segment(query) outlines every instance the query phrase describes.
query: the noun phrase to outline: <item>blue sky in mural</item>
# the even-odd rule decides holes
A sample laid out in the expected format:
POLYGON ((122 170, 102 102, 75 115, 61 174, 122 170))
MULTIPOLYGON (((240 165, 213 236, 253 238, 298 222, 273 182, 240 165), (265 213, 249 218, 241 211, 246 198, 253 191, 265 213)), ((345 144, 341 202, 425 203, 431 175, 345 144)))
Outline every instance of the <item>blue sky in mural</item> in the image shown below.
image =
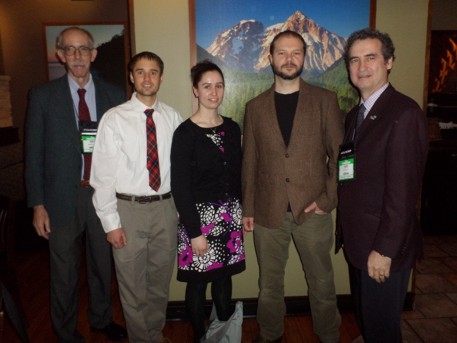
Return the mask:
POLYGON ((298 9, 321 26, 332 32, 347 38, 351 32, 369 26, 370 0, 245 0, 195 0, 196 20, 196 30, 197 44, 205 48, 209 46, 217 33, 232 27, 242 20, 254 19, 263 23, 265 27, 284 21, 298 9))

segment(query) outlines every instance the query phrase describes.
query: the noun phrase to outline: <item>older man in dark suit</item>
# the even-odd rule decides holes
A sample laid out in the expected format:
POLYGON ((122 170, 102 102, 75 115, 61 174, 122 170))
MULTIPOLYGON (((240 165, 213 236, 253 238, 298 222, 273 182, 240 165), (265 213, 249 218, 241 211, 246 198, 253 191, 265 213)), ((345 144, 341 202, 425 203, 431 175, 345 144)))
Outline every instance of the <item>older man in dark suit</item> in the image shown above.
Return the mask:
POLYGON ((30 91, 26 130, 26 168, 25 173, 28 203, 33 209, 33 224, 39 236, 49 240, 50 256, 50 289, 52 322, 59 342, 83 342, 84 338, 77 332, 78 306, 78 279, 80 262, 81 244, 85 233, 88 284, 90 297, 88 315, 90 325, 92 329, 106 334, 109 339, 116 340, 126 338, 126 330, 112 321, 111 292, 111 249, 92 204, 93 189, 89 185, 90 156, 92 144, 95 137, 97 123, 105 111, 123 102, 124 96, 122 91, 90 75, 90 66, 97 54, 92 34, 76 26, 63 30, 57 39, 57 55, 67 68, 67 74, 63 77, 34 88, 30 91))
POLYGON ((284 317, 286 310, 284 299, 284 275, 288 257, 289 246, 293 238, 306 275, 314 329, 321 342, 338 342, 340 319, 336 304, 336 297, 330 253, 333 242, 333 225, 330 212, 336 207, 337 196, 336 167, 338 149, 343 137, 343 124, 335 93, 307 84, 300 77, 303 68, 305 55, 305 42, 299 33, 286 31, 275 36, 270 47, 270 60, 275 76, 275 83, 271 88, 249 102, 246 107, 244 130, 242 178, 243 202, 243 223, 246 231, 254 231, 254 240, 260 271, 260 290, 257 312, 260 334, 254 342, 281 342, 284 329, 284 317))
POLYGON ((338 246, 344 245, 344 252, 349 265, 351 289, 355 302, 357 318, 365 343, 376 342, 401 342, 400 317, 406 293, 411 270, 422 251, 422 238, 417 216, 416 206, 426 159, 428 144, 425 116, 417 104, 411 99, 395 90, 388 82, 388 75, 393 67, 394 55, 394 46, 389 36, 376 30, 366 29, 352 34, 348 40, 345 52, 345 58, 352 83, 360 91, 361 103, 347 115, 345 140, 340 152, 339 167, 338 246))

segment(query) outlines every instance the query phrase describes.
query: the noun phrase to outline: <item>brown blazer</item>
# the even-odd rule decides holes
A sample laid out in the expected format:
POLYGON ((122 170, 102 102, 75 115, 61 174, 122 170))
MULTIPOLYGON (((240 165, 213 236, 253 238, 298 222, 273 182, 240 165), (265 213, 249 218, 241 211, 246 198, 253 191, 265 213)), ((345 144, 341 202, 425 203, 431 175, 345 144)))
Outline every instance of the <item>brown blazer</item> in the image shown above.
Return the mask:
MULTIPOLYGON (((339 186, 339 198, 337 222, 337 249, 344 243, 345 256, 352 265, 360 270, 367 270, 368 255, 373 250, 392 258, 391 272, 395 272, 411 268, 422 253, 422 237, 416 211, 416 207, 428 149, 428 137, 425 116, 417 104, 410 98, 397 91, 390 85, 377 100, 360 127, 356 142, 355 170, 356 180, 341 182, 339 186)), ((348 115, 346 121, 346 131, 344 143, 352 140, 358 108, 354 108, 348 115)))
POLYGON ((337 206, 337 183, 336 178, 338 150, 343 138, 343 120, 338 106, 336 94, 330 91, 310 85, 300 80, 299 96, 289 146, 285 145, 277 119, 274 100, 274 86, 247 103, 244 123, 242 177, 243 217, 253 217, 256 223, 269 228, 277 228, 283 223, 289 202, 295 220, 299 225, 305 221, 304 209, 315 200, 320 209, 329 212, 337 206))

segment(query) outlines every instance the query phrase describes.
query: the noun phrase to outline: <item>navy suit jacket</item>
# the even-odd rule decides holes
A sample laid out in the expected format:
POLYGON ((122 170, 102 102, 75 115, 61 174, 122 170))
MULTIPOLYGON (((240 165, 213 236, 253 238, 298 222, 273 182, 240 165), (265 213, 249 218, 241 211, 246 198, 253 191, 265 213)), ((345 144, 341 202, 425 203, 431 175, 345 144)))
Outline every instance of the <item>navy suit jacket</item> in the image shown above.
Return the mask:
MULTIPOLYGON (((410 98, 396 91, 392 86, 388 86, 376 102, 361 125, 356 141, 355 180, 340 182, 338 189, 337 249, 343 244, 346 257, 353 266, 362 270, 367 270, 368 256, 373 249, 381 254, 392 258, 391 272, 410 269, 422 252, 422 237, 418 220, 416 207, 428 149, 428 138, 425 117, 418 105, 410 98)), ((358 108, 353 108, 347 117, 344 143, 352 140, 358 108)))
MULTIPOLYGON (((77 192, 81 178, 82 165, 80 136, 75 116, 75 108, 71 95, 67 75, 60 78, 32 88, 29 94, 25 138, 25 175, 28 203, 30 207, 43 204, 48 212, 52 226, 66 225, 73 217, 77 199, 77 192)), ((125 98, 123 91, 99 79, 93 77, 96 95, 97 122, 107 110, 123 102, 125 98)))

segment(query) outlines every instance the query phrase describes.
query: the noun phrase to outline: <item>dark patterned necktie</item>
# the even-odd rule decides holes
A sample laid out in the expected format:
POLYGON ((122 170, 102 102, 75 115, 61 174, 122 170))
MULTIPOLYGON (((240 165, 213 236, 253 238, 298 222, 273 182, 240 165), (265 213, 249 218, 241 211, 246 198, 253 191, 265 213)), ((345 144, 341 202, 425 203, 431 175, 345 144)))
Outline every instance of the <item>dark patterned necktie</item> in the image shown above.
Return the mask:
POLYGON ((152 116, 154 109, 148 109, 144 112, 147 117, 146 122, 147 148, 147 168, 149 172, 149 186, 157 192, 159 188, 161 183, 158 153, 156 132, 156 128, 152 116))
POLYGON ((356 126, 356 128, 358 131, 364 119, 364 114, 366 109, 363 103, 359 107, 358 112, 356 126))
MULTIPOLYGON (((86 90, 84 89, 78 89, 79 101, 78 109, 79 119, 81 121, 91 121, 91 119, 89 109, 87 104, 85 100, 85 94, 86 90)), ((92 154, 88 153, 90 154, 83 154, 84 158, 84 165, 83 180, 89 180, 90 175, 91 163, 92 154)))
POLYGON ((359 107, 357 116, 356 121, 356 125, 354 135, 354 140, 357 136, 359 131, 359 129, 364 119, 364 114, 366 109, 363 103, 359 107))

